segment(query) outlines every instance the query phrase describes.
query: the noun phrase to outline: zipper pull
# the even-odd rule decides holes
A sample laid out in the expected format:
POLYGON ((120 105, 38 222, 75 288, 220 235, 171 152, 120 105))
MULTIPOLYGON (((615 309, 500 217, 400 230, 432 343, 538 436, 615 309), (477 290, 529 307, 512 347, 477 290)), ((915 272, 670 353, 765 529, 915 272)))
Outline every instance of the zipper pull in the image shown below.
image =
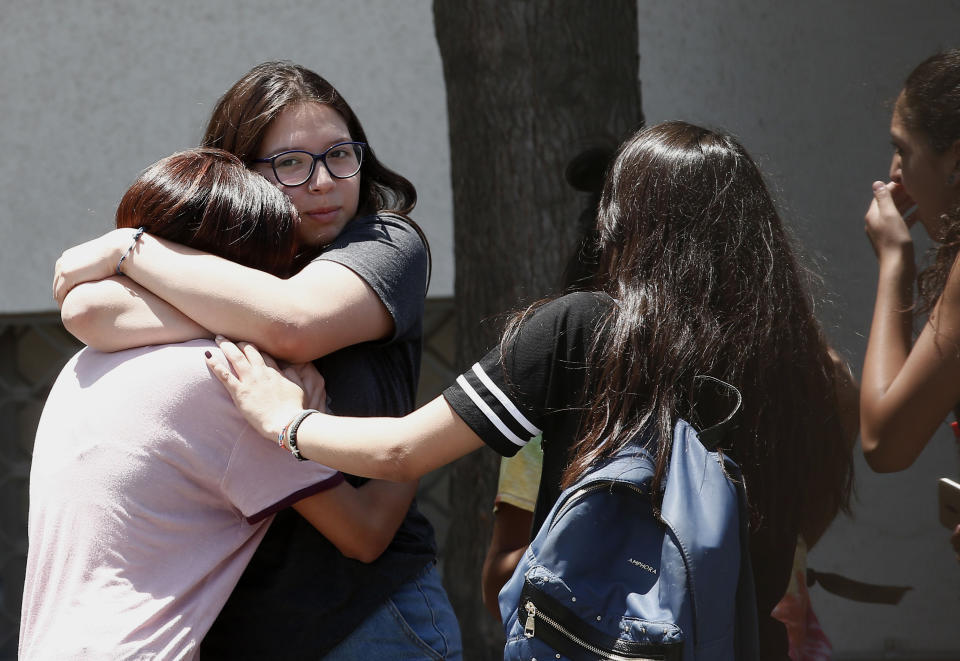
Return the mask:
POLYGON ((530 638, 534 637, 535 631, 535 622, 534 620, 537 610, 532 601, 527 601, 524 607, 527 612, 527 616, 524 631, 524 635, 526 638, 530 638))

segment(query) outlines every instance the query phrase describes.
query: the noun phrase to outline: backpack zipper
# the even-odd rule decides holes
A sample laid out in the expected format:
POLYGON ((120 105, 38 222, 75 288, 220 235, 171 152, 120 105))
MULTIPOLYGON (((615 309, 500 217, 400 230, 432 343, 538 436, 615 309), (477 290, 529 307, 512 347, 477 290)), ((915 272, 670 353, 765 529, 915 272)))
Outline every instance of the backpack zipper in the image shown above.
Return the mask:
POLYGON ((538 616, 544 623, 569 640, 592 654, 598 655, 600 659, 607 661, 662 661, 666 658, 660 655, 652 657, 624 656, 594 646, 583 640, 542 612, 538 610, 532 600, 528 599, 523 606, 527 614, 524 629, 524 637, 529 638, 535 637, 535 620, 538 616))
POLYGON ((569 507, 575 504, 575 502, 595 491, 602 489, 615 488, 626 488, 631 490, 642 496, 649 496, 647 491, 629 482, 623 481, 606 479, 592 483, 576 491, 568 497, 551 521, 551 527, 559 520, 569 507))

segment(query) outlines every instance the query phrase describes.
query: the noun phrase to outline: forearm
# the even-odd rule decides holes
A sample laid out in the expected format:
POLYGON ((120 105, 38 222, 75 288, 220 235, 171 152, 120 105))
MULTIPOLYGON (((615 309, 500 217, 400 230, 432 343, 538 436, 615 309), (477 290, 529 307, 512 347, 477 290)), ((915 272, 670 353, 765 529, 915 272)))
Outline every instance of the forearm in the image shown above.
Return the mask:
POLYGON ((275 357, 292 362, 306 362, 352 344, 386 337, 392 330, 392 319, 377 296, 360 278, 343 266, 330 262, 309 265, 293 278, 284 279, 145 234, 123 268, 129 276, 202 326, 225 337, 252 342, 275 357))
POLYGON ((362 562, 373 562, 385 551, 394 537, 408 510, 417 488, 417 482, 399 483, 372 480, 357 489, 345 482, 332 490, 299 501, 292 506, 346 556, 362 562))
POLYGON ((497 508, 492 535, 483 566, 481 579, 482 585, 482 596, 485 608, 499 620, 498 594, 514 572, 530 540, 533 512, 507 503, 501 502, 497 508))
POLYGON ((298 446, 303 456, 350 474, 401 482, 413 480, 482 446, 482 441, 450 407, 441 396, 403 418, 345 418, 315 413, 304 420, 297 433, 298 446))
POLYGON ((358 530, 366 540, 366 544, 379 556, 391 542, 409 510, 410 505, 416 493, 419 482, 415 480, 408 482, 391 482, 383 480, 370 480, 356 489, 358 503, 355 513, 358 530))
POLYGON ((64 299, 61 309, 61 319, 66 329, 87 345, 101 351, 116 351, 139 346, 180 342, 205 337, 212 337, 211 333, 175 308, 127 278, 115 276, 103 280, 83 283, 73 288, 64 299))
POLYGON ((884 455, 895 449, 887 446, 897 442, 885 432, 884 400, 897 376, 903 368, 910 351, 913 320, 913 290, 914 268, 912 254, 880 261, 877 295, 864 364, 860 398, 861 442, 866 456, 871 465, 876 461, 881 466, 886 463, 884 455))
POLYGON ((276 315, 261 307, 261 301, 268 300, 283 306, 282 293, 269 285, 278 279, 268 274, 174 243, 145 234, 122 267, 126 275, 200 325, 224 336, 258 342, 271 352, 275 348, 263 342, 266 334, 263 329, 275 321, 276 315))
POLYGON ((481 579, 482 583, 482 599, 486 610, 499 620, 500 616, 498 599, 500 591, 513 574, 528 546, 524 545, 523 547, 507 550, 501 550, 487 555, 484 562, 481 579))

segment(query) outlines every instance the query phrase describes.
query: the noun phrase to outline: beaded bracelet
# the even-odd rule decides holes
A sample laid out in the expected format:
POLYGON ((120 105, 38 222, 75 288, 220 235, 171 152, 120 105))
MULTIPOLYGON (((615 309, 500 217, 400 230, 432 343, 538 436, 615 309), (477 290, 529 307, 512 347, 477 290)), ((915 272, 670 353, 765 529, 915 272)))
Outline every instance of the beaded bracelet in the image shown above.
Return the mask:
POLYGON ((287 423, 281 430, 278 435, 278 446, 283 449, 288 449, 285 442, 290 423, 287 423))
POLYGON ((300 425, 309 415, 320 412, 315 409, 308 409, 300 412, 289 424, 286 429, 287 433, 286 439, 290 451, 298 461, 305 461, 308 459, 302 456, 297 444, 297 433, 300 425))
POLYGON ((133 240, 130 246, 120 259, 115 269, 116 275, 125 275, 121 270, 121 266, 125 259, 129 257, 137 243, 145 232, 145 227, 141 226, 136 231, 133 237, 133 240))

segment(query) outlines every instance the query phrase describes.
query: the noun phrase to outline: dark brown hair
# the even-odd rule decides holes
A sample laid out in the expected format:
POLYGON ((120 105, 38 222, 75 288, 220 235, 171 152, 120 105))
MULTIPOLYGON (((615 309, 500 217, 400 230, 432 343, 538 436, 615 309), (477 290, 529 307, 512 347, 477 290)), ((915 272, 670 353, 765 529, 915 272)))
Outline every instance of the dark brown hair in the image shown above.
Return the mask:
MULTIPOLYGON (((202 140, 202 146, 222 148, 236 155, 248 166, 259 156, 258 151, 265 133, 270 124, 285 108, 311 102, 328 105, 342 116, 346 123, 352 140, 367 143, 367 138, 358 118, 341 94, 326 80, 311 70, 287 61, 264 62, 255 67, 234 84, 217 102, 202 140)), ((405 178, 384 166, 368 143, 366 148, 360 174, 361 178, 359 205, 359 214, 371 214, 381 211, 390 211, 406 216, 413 210, 417 199, 415 187, 405 178)))
POLYGON ((174 154, 159 161, 145 170, 123 196, 116 213, 116 227, 143 227, 151 234, 283 277, 290 274, 295 254, 295 226, 298 218, 296 210, 286 195, 261 176, 247 169, 237 157, 221 149, 197 148, 174 154))
MULTIPOLYGON (((909 129, 926 138, 934 151, 942 154, 960 139, 960 48, 933 55, 925 60, 912 71, 905 82, 899 107, 904 123, 909 129)), ((934 250, 932 263, 918 275, 918 287, 920 295, 919 312, 923 313, 931 311, 944 287, 948 274, 960 252, 960 206, 946 211, 943 235, 937 238, 938 245, 934 250)))
POLYGON ((689 414, 696 376, 709 375, 736 386, 743 394, 743 406, 728 446, 744 472, 755 528, 762 524, 793 532, 818 529, 849 504, 852 481, 852 459, 838 413, 836 375, 811 304, 802 272, 759 170, 744 149, 730 136, 681 122, 668 122, 637 132, 621 148, 606 178, 597 220, 600 255, 597 285, 616 301, 590 355, 580 440, 573 446, 563 484, 568 485, 589 466, 652 426, 658 429, 655 486, 662 484, 670 456, 673 421, 689 414))

